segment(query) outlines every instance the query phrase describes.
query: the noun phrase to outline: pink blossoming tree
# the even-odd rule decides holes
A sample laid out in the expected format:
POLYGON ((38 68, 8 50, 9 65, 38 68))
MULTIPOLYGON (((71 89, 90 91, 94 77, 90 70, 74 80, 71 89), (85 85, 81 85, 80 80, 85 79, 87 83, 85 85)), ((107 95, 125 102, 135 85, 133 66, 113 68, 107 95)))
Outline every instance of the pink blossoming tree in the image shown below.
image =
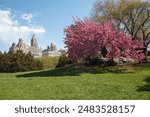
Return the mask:
POLYGON ((112 19, 102 24, 95 22, 89 19, 82 20, 78 19, 74 19, 74 24, 65 28, 64 33, 65 31, 65 44, 67 45, 69 58, 73 61, 77 61, 80 59, 85 59, 89 57, 94 57, 100 50, 101 54, 105 48, 106 53, 105 58, 109 61, 114 59, 115 58, 123 57, 136 60, 137 61, 142 61, 144 57, 144 53, 139 49, 137 48, 142 48, 143 46, 142 42, 134 41, 133 41, 131 37, 118 30, 113 29, 114 23, 112 19))

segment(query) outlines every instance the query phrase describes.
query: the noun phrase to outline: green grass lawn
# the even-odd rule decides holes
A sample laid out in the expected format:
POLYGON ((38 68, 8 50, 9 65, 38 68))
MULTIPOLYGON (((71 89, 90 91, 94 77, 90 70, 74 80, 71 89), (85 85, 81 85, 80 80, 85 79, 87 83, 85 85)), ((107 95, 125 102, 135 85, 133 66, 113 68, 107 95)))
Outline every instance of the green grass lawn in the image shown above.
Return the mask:
POLYGON ((139 100, 146 99, 150 99, 150 64, 145 65, 117 67, 108 67, 104 68, 100 67, 93 67, 77 66, 71 65, 64 68, 53 69, 49 70, 32 72, 16 73, 0 73, 0 100, 7 99, 38 99, 36 100, 43 99, 52 99, 50 100, 57 99, 78 99, 92 99, 97 100, 102 99, 109 100, 113 99, 117 100, 124 99, 135 99, 133 100, 141 99, 139 100))

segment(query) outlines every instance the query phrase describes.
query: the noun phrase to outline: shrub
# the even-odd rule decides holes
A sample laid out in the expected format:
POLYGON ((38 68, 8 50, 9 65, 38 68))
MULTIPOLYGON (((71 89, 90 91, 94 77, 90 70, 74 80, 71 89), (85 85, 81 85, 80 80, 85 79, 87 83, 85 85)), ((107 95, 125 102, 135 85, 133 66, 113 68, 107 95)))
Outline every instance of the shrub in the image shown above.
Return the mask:
POLYGON ((68 57, 66 54, 63 54, 59 59, 59 61, 56 67, 63 67, 68 64, 71 64, 72 62, 68 57))
POLYGON ((0 54, 0 72, 17 72, 26 71, 39 70, 43 69, 43 64, 38 60, 34 59, 32 55, 31 54, 31 53, 26 54, 21 51, 17 51, 16 53, 8 52, 9 53, 0 54))

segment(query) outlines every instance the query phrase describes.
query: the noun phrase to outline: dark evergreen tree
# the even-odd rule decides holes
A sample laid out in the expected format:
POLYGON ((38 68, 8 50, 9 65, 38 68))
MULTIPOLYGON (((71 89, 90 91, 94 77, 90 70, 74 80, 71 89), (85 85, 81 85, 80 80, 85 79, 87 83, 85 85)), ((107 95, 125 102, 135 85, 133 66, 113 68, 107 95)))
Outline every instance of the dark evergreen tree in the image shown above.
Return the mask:
POLYGON ((3 55, 3 53, 0 53, 0 72, 13 72, 28 71, 39 70, 43 69, 43 63, 39 61, 32 56, 30 52, 27 54, 26 54, 21 51, 18 51, 15 53, 10 52, 6 53, 6 51, 3 55))

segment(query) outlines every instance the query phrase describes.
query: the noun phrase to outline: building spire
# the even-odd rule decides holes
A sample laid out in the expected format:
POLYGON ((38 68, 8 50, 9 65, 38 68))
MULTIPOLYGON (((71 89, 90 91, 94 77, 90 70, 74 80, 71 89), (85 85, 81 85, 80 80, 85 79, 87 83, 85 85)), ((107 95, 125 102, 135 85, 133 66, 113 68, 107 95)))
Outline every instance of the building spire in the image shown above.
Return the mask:
POLYGON ((37 41, 35 34, 34 33, 31 39, 31 46, 36 47, 38 46, 37 41))

